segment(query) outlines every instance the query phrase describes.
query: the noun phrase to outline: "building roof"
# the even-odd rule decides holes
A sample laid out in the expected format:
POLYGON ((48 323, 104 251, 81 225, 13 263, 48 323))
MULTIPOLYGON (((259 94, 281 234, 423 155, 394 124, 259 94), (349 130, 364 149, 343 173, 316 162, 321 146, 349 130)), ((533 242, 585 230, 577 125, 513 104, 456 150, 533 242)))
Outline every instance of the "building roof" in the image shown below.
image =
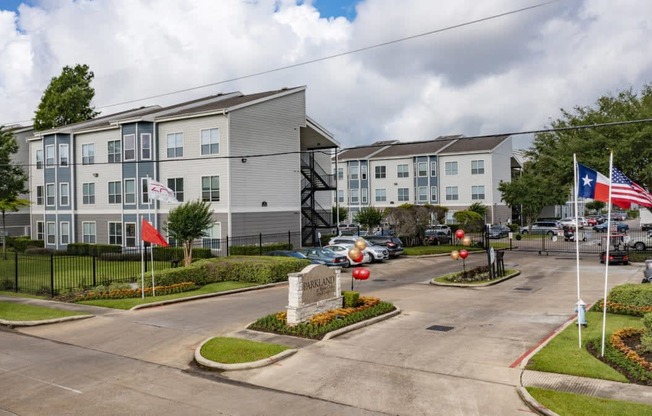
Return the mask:
POLYGON ((392 144, 399 142, 397 141, 381 141, 371 144, 373 145, 368 145, 350 148, 343 150, 338 156, 338 160, 352 160, 367 159, 376 153, 385 149, 392 144))
POLYGON ((418 155, 435 155, 455 141, 458 136, 442 136, 433 140, 414 142, 408 142, 398 143, 379 152, 372 157, 375 159, 380 159, 418 155))
POLYGON ((469 153, 476 152, 486 152, 494 149, 510 137, 509 135, 496 135, 494 136, 464 137, 462 137, 456 140, 440 152, 441 155, 450 154, 469 153))

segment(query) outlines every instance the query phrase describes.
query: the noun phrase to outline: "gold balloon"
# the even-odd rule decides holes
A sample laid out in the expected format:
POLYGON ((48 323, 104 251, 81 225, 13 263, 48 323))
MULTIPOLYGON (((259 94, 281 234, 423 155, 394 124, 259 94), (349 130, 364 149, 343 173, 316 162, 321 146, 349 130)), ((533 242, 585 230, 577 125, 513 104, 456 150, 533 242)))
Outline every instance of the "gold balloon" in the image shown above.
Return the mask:
POLYGON ((357 239, 355 242, 355 247, 356 247, 360 250, 364 250, 367 246, 367 245, 364 239, 357 239))
POLYGON ((361 250, 356 247, 351 247, 348 252, 348 256, 352 259, 358 259, 361 255, 362 254, 361 250))
POLYGON ((450 257, 454 260, 458 260, 459 256, 459 252, 457 250, 453 250, 450 255, 450 257))
POLYGON ((467 246, 471 245, 472 242, 470 237, 469 236, 465 236, 462 240, 462 245, 467 246))

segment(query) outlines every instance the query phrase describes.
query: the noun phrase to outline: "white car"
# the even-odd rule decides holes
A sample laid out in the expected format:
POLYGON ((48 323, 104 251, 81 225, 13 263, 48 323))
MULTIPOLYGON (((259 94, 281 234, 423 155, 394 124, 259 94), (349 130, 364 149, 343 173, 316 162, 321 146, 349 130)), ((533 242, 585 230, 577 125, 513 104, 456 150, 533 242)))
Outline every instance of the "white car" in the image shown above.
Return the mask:
MULTIPOLYGON (((575 227, 575 218, 573 217, 569 217, 561 220, 559 222, 562 226, 566 226, 575 227)), ((583 228, 588 225, 588 223, 584 217, 578 217, 579 227, 579 228, 583 228)))
POLYGON ((359 262, 354 261, 348 254, 349 250, 355 245, 351 244, 335 244, 333 245, 328 245, 324 247, 329 249, 333 251, 338 254, 347 256, 351 265, 351 266, 355 266, 372 262, 371 255, 367 252, 363 250, 363 259, 359 262))
MULTIPOLYGON (((363 238, 362 239, 366 242, 367 246, 364 251, 370 255, 372 259, 372 262, 376 261, 381 262, 384 260, 389 258, 389 253, 386 247, 378 245, 375 245, 367 240, 363 238)), ((333 238, 329 241, 329 245, 334 245, 349 244, 354 245, 357 239, 362 237, 346 236, 338 236, 333 238)))

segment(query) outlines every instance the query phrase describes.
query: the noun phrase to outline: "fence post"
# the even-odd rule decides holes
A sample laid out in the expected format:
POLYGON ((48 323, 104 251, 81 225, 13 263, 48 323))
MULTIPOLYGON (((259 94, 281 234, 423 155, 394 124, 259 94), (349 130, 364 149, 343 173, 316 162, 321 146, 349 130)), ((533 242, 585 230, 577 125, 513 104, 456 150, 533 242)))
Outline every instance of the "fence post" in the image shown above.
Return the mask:
POLYGON ((50 257, 50 274, 51 292, 51 296, 53 299, 55 290, 54 287, 54 254, 51 254, 50 257))
POLYGON ((262 252, 262 233, 259 233, 259 255, 260 255, 264 254, 262 252))
POLYGON ((97 286, 96 275, 96 261, 97 257, 98 256, 94 255, 92 257, 92 268, 93 286, 95 287, 97 286))
POLYGON ((18 293, 18 275, 19 271, 18 260, 18 251, 15 251, 15 282, 14 289, 15 287, 15 292, 18 293))

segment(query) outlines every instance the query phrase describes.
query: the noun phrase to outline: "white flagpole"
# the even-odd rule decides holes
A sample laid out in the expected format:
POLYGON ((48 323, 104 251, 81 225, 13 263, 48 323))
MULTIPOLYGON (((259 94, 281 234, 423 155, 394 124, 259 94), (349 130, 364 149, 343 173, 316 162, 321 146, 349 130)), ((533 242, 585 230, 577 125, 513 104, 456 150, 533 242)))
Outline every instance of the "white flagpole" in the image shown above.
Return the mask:
POLYGON ((601 356, 604 356, 605 350, 606 319, 607 308, 608 282, 609 257, 611 238, 611 218, 612 196, 612 179, 613 157, 613 152, 610 152, 609 169, 609 185, 608 208, 607 231, 607 244, 605 254, 605 275, 604 282, 603 305, 603 318, 602 327, 601 350, 601 356))
POLYGON ((574 178, 574 199, 575 221, 575 232, 574 236, 576 252, 576 269, 577 291, 577 304, 576 304, 578 316, 577 326, 578 328, 578 347, 582 349, 582 322, 580 322, 580 315, 581 313, 579 309, 581 307, 580 303, 582 303, 580 289, 580 273, 579 240, 579 229, 578 206, 578 196, 579 192, 578 183, 578 169, 576 157, 576 154, 573 154, 574 178))
MULTIPOLYGON (((153 254, 154 246, 150 242, 150 255, 151 263, 152 285, 152 296, 155 297, 155 283, 154 262, 154 258, 153 254)), ((149 191, 150 187, 150 179, 148 173, 147 175, 148 197, 148 202, 149 206, 148 213, 148 221, 153 225, 151 219, 152 203, 152 199, 149 191)))

